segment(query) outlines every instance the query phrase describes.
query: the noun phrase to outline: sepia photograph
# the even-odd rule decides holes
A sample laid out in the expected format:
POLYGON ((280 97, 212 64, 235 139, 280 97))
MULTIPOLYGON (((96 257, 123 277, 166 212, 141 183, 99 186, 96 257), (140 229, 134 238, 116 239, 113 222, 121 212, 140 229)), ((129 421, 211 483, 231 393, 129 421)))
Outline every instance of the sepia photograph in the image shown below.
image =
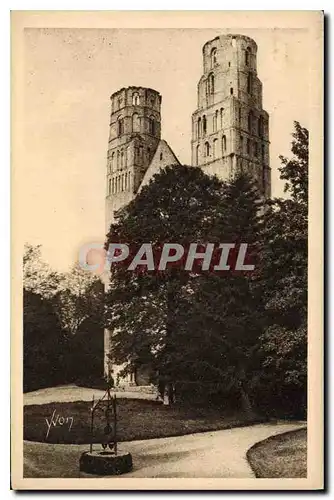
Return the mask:
POLYGON ((12 13, 12 282, 12 483, 14 489, 133 489, 298 490, 323 488, 323 320, 322 316, 323 68, 323 13, 319 11, 115 12, 16 12, 12 13))

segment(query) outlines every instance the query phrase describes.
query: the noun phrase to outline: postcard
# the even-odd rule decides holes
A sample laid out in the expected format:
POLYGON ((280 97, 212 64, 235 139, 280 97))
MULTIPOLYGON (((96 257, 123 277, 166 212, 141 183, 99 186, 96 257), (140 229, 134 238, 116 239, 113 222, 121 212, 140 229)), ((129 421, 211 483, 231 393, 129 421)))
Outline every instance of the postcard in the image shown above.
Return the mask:
POLYGON ((324 14, 320 11, 92 11, 14 11, 11 18, 12 36, 12 430, 12 488, 16 490, 320 490, 324 488, 323 355, 323 156, 324 14))

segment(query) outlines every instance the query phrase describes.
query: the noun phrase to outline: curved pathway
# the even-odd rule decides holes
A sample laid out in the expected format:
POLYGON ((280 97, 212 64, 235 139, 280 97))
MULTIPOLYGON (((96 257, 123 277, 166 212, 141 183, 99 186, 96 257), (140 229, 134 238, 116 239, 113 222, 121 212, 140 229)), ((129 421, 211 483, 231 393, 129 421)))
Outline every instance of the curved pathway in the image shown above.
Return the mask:
MULTIPOLYGON (((24 394, 24 405, 46 404, 56 402, 92 401, 93 395, 95 399, 100 398, 105 394, 104 390, 81 387, 74 385, 67 385, 65 386, 60 386, 41 389, 24 394)), ((112 394, 116 394, 116 396, 121 398, 142 399, 156 400, 157 393, 152 391, 153 392, 128 391, 118 390, 120 391, 112 391, 112 394)))
MULTIPOLYGON (((163 478, 247 478, 255 477, 246 458, 246 451, 257 442, 280 433, 298 429, 306 426, 305 422, 279 422, 262 424, 225 430, 158 439, 135 441, 119 444, 119 449, 130 451, 133 457, 134 467, 133 471, 120 477, 163 478)), ((80 477, 79 466, 79 458, 81 453, 88 450, 89 445, 73 445, 51 444, 24 441, 24 477, 64 477, 71 478, 80 477)), ((72 387, 47 389, 25 395, 25 404, 40 404, 51 402, 90 400, 94 391, 95 397, 99 395, 97 390, 72 387)), ((140 394, 143 396, 152 399, 152 395, 140 394)), ((138 397, 132 393, 126 397, 138 397)), ((99 449, 99 445, 95 445, 94 449, 99 449)))

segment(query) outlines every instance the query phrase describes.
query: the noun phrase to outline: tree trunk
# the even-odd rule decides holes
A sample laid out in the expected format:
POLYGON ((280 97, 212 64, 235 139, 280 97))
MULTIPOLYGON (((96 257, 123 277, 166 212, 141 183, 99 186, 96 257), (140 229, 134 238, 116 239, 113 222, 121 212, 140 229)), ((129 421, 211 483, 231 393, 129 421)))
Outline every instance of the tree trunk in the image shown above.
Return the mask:
POLYGON ((167 387, 168 393, 168 397, 169 405, 170 405, 174 404, 175 400, 174 393, 174 385, 170 382, 167 387))
POLYGON ((243 385, 241 383, 240 385, 240 389, 241 403, 241 407, 244 412, 250 415, 253 414, 253 410, 252 405, 250 401, 249 395, 247 393, 244 389, 243 385))

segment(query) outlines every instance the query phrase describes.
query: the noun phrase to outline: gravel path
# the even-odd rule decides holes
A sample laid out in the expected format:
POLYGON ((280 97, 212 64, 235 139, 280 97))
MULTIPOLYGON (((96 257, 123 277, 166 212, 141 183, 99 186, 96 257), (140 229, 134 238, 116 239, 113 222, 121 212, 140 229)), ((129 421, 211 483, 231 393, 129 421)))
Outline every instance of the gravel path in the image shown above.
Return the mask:
MULTIPOLYGON (((74 385, 68 385, 66 386, 60 386, 51 388, 47 388, 38 390, 24 394, 24 405, 46 404, 56 402, 92 401, 92 396, 96 399, 102 397, 106 391, 96 389, 81 387, 74 385)), ((156 393, 144 393, 136 391, 127 392, 125 391, 116 391, 111 393, 116 395, 117 397, 122 398, 142 399, 155 400, 156 396, 156 393)))
MULTIPOLYGON (((254 425, 239 428, 174 437, 120 443, 119 449, 132 452, 134 467, 133 471, 120 477, 163 478, 247 478, 255 477, 246 458, 246 451, 257 442, 277 434, 305 427, 306 423, 279 422, 254 425)), ((88 445, 68 445, 39 443, 25 441, 24 446, 24 477, 40 477, 75 478, 80 477, 79 466, 79 458, 81 453, 88 450, 88 445)), ((103 396, 104 391, 74 386, 65 386, 39 390, 24 395, 24 405, 43 404, 54 402, 92 401, 93 393, 95 398, 103 396)), ((155 394, 122 391, 115 394, 119 397, 146 399, 155 399, 155 394)), ((95 449, 99 449, 99 445, 95 445, 95 449)))
MULTIPOLYGON (((272 435, 300 428, 306 424, 290 423, 279 423, 277 424, 262 424, 240 428, 175 437, 120 443, 119 450, 130 451, 133 457, 134 467, 133 471, 120 477, 166 478, 249 478, 254 476, 246 458, 246 452, 255 443, 272 435)), ((80 473, 78 467, 80 454, 88 449, 88 445, 55 445, 40 443, 24 442, 24 477, 65 477, 69 478, 80 477, 80 473)))

